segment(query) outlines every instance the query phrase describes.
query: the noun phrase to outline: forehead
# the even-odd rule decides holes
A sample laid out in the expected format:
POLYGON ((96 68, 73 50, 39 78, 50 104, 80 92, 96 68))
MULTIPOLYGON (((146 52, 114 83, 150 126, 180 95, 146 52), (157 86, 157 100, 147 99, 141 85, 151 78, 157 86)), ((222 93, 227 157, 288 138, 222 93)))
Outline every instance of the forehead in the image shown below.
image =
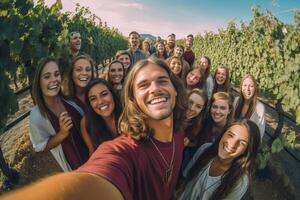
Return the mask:
POLYGON ((80 33, 76 32, 75 32, 71 34, 71 38, 80 37, 81 36, 80 33))
POLYGON ((93 95, 97 93, 100 93, 105 90, 109 90, 108 89, 104 84, 100 83, 99 83, 95 85, 91 87, 91 88, 88 93, 88 95, 93 95))
POLYGON ((41 74, 42 74, 50 72, 56 71, 60 70, 58 68, 58 66, 55 62, 51 61, 47 63, 46 63, 43 68, 41 74))
POLYGON ((117 62, 118 63, 115 63, 111 64, 110 69, 115 68, 122 68, 122 64, 117 62))
POLYGON ((229 104, 228 100, 222 99, 218 99, 213 101, 213 105, 224 106, 228 106, 229 108, 229 104))
POLYGON ((135 85, 143 81, 152 81, 162 77, 166 77, 170 79, 170 78, 166 70, 162 67, 156 64, 152 63, 149 63, 143 67, 136 73, 135 78, 134 85, 135 85))
POLYGON ((201 57, 200 61, 203 62, 208 62, 206 58, 205 57, 201 57))
POLYGON ((121 55, 120 54, 119 59, 129 58, 129 55, 125 54, 121 55))
POLYGON ((196 100, 197 103, 202 103, 203 101, 202 97, 197 93, 192 93, 189 97, 189 99, 196 100))
POLYGON ((88 65, 86 64, 90 65, 90 63, 87 59, 81 58, 83 59, 78 59, 75 63, 74 65, 76 66, 81 65, 88 65))
POLYGON ((248 141, 249 139, 249 135, 248 131, 246 127, 242 125, 234 125, 232 126, 227 130, 235 134, 235 137, 237 137, 242 140, 248 141))
POLYGON ((140 36, 138 34, 134 33, 129 36, 131 38, 138 38, 140 36))
POLYGON ((244 78, 243 84, 246 84, 244 83, 249 84, 254 84, 254 80, 253 82, 252 78, 248 77, 245 79, 244 78))

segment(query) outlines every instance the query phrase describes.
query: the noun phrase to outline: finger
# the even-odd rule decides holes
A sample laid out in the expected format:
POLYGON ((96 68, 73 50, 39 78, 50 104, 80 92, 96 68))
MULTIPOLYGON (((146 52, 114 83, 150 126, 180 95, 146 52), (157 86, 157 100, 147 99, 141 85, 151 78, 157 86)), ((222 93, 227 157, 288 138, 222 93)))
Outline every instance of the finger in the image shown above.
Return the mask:
POLYGON ((64 117, 68 116, 68 113, 66 112, 61 112, 60 117, 64 117))

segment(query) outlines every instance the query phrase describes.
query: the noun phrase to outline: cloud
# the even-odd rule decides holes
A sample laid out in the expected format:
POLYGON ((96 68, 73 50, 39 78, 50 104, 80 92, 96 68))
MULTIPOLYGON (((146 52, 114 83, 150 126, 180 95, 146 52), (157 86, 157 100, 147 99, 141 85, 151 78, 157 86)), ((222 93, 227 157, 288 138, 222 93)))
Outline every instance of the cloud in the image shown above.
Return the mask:
MULTIPOLYGON (((212 31, 216 32, 221 24, 208 22, 204 17, 202 21, 191 18, 184 9, 180 12, 175 11, 174 16, 166 17, 166 14, 163 9, 147 6, 143 3, 132 0, 88 0, 90 1, 82 0, 62 0, 63 7, 63 11, 74 11, 75 5, 77 2, 82 6, 89 7, 90 11, 102 19, 102 21, 106 21, 109 27, 115 27, 126 36, 132 31, 134 30, 140 33, 147 33, 165 38, 171 33, 175 33, 178 38, 182 38, 191 33, 193 34, 202 33, 205 31, 212 31), (179 16, 181 20, 176 19, 179 16)), ((45 0, 46 4, 51 5, 55 0, 45 0)))
POLYGON ((119 6, 127 8, 131 8, 136 9, 143 10, 144 8, 143 4, 137 3, 120 3, 119 6))

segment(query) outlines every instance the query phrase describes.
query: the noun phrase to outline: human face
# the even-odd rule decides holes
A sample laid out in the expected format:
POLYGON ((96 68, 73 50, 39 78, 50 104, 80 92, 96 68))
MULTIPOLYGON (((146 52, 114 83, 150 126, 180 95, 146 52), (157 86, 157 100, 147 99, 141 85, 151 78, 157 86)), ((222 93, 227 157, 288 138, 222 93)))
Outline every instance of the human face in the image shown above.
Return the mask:
POLYGON ((216 77, 216 83, 219 85, 223 85, 225 82, 227 78, 226 70, 223 68, 218 68, 217 71, 215 79, 216 77))
POLYGON ((128 69, 131 63, 130 58, 128 55, 124 54, 125 55, 120 55, 118 58, 118 60, 122 62, 124 66, 125 69, 128 69))
POLYGON ((194 40, 195 39, 191 36, 189 36, 188 35, 187 40, 193 42, 194 40))
POLYGON ((189 108, 187 114, 187 118, 190 119, 194 118, 194 117, 198 116, 203 109, 204 105, 204 101, 202 97, 198 94, 196 93, 192 93, 189 97, 189 108))
POLYGON ((187 40, 186 43, 186 48, 187 50, 191 50, 192 46, 193 46, 193 42, 189 40, 187 40))
POLYGON ((165 49, 164 45, 160 43, 160 45, 159 43, 157 47, 158 51, 158 52, 163 53, 164 53, 165 49))
POLYGON ((206 71, 208 69, 209 65, 208 61, 205 57, 201 57, 200 62, 200 63, 204 68, 206 71))
POLYGON ((186 78, 187 84, 187 86, 194 86, 199 83, 200 79, 201 79, 201 75, 199 71, 200 70, 195 69, 191 71, 190 71, 187 76, 186 78))
POLYGON ((71 49, 75 51, 80 51, 81 45, 81 37, 80 33, 74 33, 71 37, 71 49))
POLYGON ((215 100, 212 104, 210 113, 212 118, 215 123, 224 124, 226 124, 227 118, 230 112, 229 104, 227 100, 218 99, 220 100, 215 100))
POLYGON ((233 125, 225 132, 221 139, 219 143, 218 152, 218 157, 223 160, 227 160, 231 161, 236 158, 243 154, 246 150, 248 146, 249 139, 249 135, 248 131, 246 127, 241 125, 233 125))
POLYGON ((166 119, 171 117, 176 100, 176 96, 177 94, 168 74, 164 69, 156 64, 150 63, 149 64, 140 69, 135 76, 135 80, 133 84, 133 92, 135 100, 138 106, 142 112, 146 114, 149 118, 149 120, 161 120, 166 119))
POLYGON ((179 75, 181 73, 182 69, 181 61, 179 59, 175 58, 173 58, 170 63, 170 67, 172 71, 175 75, 179 75))
POLYGON ((175 38, 171 36, 169 36, 167 40, 167 44, 169 48, 173 49, 175 46, 175 38))
POLYGON ((115 103, 112 94, 108 88, 103 84, 100 83, 95 85, 88 91, 88 98, 91 106, 94 111, 104 119, 113 116, 114 111, 115 107, 115 103))
POLYGON ((254 95, 255 91, 255 85, 253 81, 249 76, 248 78, 247 78, 243 81, 242 88, 242 92, 243 96, 246 100, 250 100, 254 95))
POLYGON ((179 47, 176 47, 174 53, 175 56, 180 57, 183 55, 183 49, 179 47))
POLYGON ((61 77, 58 66, 55 62, 48 62, 44 67, 41 73, 40 80, 40 87, 44 98, 57 96, 56 95, 59 93, 61 86, 61 77))
POLYGON ((109 77, 110 81, 114 84, 120 84, 123 79, 124 75, 124 71, 122 65, 119 63, 113 63, 110 68, 109 73, 109 77))
POLYGON ((87 84, 88 84, 92 77, 92 67, 89 61, 85 59, 80 59, 75 62, 72 74, 72 78, 74 82, 75 86, 82 88, 85 88, 87 84))
POLYGON ((143 42, 143 48, 145 51, 149 51, 150 47, 149 43, 147 42, 143 42))
POLYGON ((129 37, 129 43, 131 47, 138 47, 139 45, 139 36, 136 34, 131 34, 129 37))

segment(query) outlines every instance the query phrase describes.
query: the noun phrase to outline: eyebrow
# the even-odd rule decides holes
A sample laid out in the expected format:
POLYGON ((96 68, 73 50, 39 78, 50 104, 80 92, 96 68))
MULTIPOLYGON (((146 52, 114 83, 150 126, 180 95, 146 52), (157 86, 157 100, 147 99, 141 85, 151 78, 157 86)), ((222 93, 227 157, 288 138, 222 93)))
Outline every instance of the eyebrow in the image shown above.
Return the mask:
MULTIPOLYGON (((234 135, 239 135, 229 130, 228 132, 234 135)), ((243 139, 241 139, 239 140, 246 142, 244 143, 248 143, 249 142, 243 139)))

